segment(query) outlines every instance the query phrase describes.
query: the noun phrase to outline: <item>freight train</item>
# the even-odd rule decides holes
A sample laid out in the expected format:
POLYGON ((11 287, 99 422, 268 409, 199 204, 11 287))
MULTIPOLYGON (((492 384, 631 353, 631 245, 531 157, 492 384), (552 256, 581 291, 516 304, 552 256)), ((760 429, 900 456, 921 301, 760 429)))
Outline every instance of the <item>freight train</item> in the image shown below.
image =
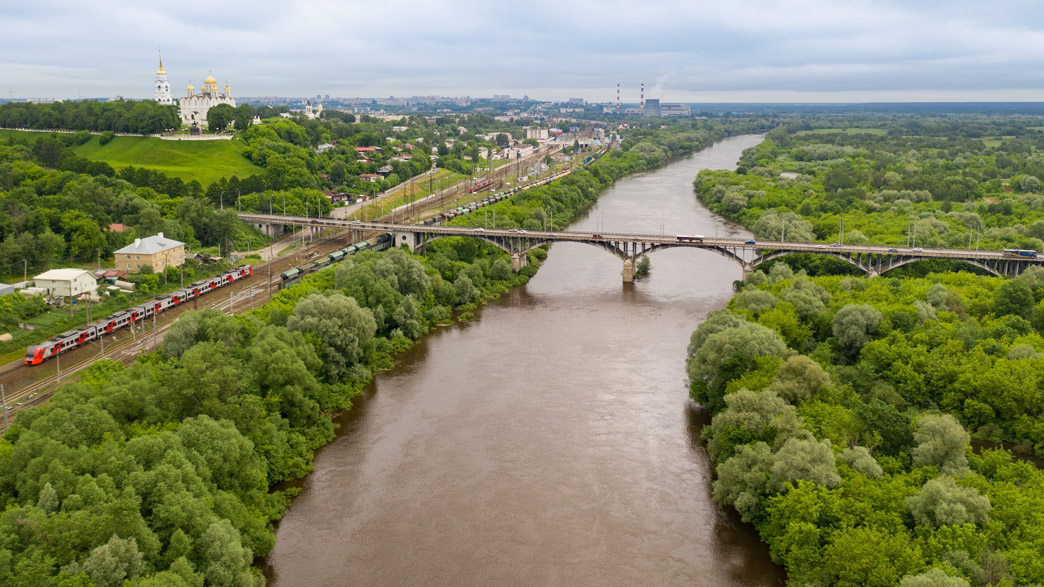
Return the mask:
POLYGON ((24 361, 25 365, 37 365, 48 359, 83 346, 117 330, 140 321, 171 308, 253 275, 253 266, 243 265, 213 277, 202 280, 168 294, 162 295, 150 301, 106 317, 98 321, 64 333, 42 343, 28 347, 24 361))
POLYGON ((389 248, 391 241, 391 233, 385 233, 370 240, 359 242, 321 257, 306 265, 288 270, 280 274, 281 280, 280 288, 285 288, 300 282, 303 277, 341 261, 348 256, 353 255, 364 250, 380 251, 389 248))

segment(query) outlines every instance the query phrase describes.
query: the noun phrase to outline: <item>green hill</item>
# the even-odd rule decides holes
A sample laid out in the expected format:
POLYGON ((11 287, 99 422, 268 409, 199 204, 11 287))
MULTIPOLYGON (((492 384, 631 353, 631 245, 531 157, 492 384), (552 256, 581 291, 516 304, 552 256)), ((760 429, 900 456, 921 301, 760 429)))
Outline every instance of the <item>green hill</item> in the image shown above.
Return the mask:
POLYGON ((102 147, 97 135, 88 142, 73 149, 77 154, 90 160, 107 162, 115 168, 132 166, 156 170, 185 181, 197 180, 204 187, 221 178, 235 175, 241 178, 257 173, 264 173, 263 169, 254 165, 242 155, 246 147, 236 140, 190 141, 174 141, 148 137, 114 137, 112 141, 102 147))
MULTIPOLYGON (((76 154, 89 160, 106 162, 115 168, 131 166, 157 170, 185 181, 197 180, 204 187, 221 178, 234 175, 243 178, 256 173, 263 173, 264 169, 254 165, 242 155, 246 147, 238 140, 184 141, 172 141, 149 137, 115 137, 105 146, 100 145, 99 136, 95 135, 88 142, 73 149, 76 154)), ((0 139, 13 138, 31 143, 48 133, 0 129, 0 139)))

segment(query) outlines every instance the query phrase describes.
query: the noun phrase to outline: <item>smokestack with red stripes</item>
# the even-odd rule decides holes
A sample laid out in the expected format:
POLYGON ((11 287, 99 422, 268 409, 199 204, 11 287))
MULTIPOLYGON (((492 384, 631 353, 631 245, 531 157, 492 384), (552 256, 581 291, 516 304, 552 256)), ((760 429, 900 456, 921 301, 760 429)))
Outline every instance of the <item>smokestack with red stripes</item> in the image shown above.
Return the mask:
POLYGON ((644 108, 644 83, 642 83, 641 86, 641 101, 640 106, 643 110, 644 108))
POLYGON ((616 107, 619 112, 620 106, 620 83, 618 83, 617 86, 617 102, 616 107))

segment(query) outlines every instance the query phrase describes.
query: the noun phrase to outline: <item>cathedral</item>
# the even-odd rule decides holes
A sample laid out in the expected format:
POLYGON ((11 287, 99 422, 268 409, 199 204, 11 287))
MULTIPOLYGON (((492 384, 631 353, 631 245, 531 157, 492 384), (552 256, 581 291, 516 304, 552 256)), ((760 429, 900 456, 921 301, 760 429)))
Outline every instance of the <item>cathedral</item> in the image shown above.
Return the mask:
POLYGON ((179 100, 180 114, 182 123, 189 125, 196 124, 201 127, 207 127, 207 113, 211 107, 221 104, 227 104, 235 108, 236 104, 230 93, 230 87, 225 85, 223 91, 219 91, 216 79, 211 75, 204 80, 204 84, 198 93, 190 83, 187 88, 187 95, 179 100))
MULTIPOLYGON (((218 89, 217 80, 211 75, 204 80, 204 84, 198 92, 190 83, 187 88, 187 95, 177 101, 182 124, 189 125, 195 125, 205 128, 207 124, 207 113, 211 107, 221 104, 227 104, 235 108, 236 103, 230 92, 230 87, 225 84, 223 91, 218 89)), ((155 101, 160 104, 169 105, 176 104, 170 89, 170 84, 162 63, 162 55, 160 55, 159 68, 156 74, 155 87, 155 101)))

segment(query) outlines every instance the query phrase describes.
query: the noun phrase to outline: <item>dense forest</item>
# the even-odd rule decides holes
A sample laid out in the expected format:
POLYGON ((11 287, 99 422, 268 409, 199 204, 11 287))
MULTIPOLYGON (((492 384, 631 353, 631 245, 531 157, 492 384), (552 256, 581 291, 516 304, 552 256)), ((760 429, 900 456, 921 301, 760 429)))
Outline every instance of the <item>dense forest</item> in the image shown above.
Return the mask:
POLYGON ((757 273, 726 309, 712 313, 693 335, 688 352, 693 399, 709 407, 714 419, 703 433, 717 474, 712 491, 716 502, 736 507, 745 521, 753 523, 769 545, 774 560, 786 567, 791 585, 1020 585, 1044 582, 1040 554, 1044 549, 1044 472, 1000 449, 971 452, 969 430, 982 439, 1013 441, 1044 453, 1044 397, 1040 385, 1044 370, 1044 345, 1034 298, 1044 296, 1040 271, 1013 280, 960 273, 934 274, 924 279, 797 276, 782 262, 767 275, 757 273))
POLYGON ((1039 153, 1044 144, 1044 118, 967 115, 942 118, 899 116, 816 117, 804 122, 793 122, 769 133, 763 143, 745 153, 736 173, 706 170, 694 181, 699 196, 714 211, 748 225, 759 239, 838 241, 843 221, 845 243, 960 248, 1020 248, 1041 250, 1044 245, 1044 157, 1039 153))
MULTIPOLYGON (((733 507, 758 530, 793 585, 1038 585, 1044 581, 1043 549, 1044 471, 1000 447, 1002 443, 1044 457, 1044 270, 1033 267, 1014 280, 977 275, 958 265, 922 264, 921 269, 872 279, 842 275, 847 268, 796 254, 749 275, 727 309, 712 313, 691 337, 687 363, 693 399, 709 408, 713 421, 703 432, 715 471, 714 500, 733 507)), ((704 171, 693 182, 698 196, 717 212, 744 223, 760 239, 839 241, 843 222, 845 242, 900 246, 1019 248, 1040 250, 1044 242, 1044 197, 1041 193, 1041 118, 968 115, 937 117, 877 115, 811 116, 768 133, 765 143, 746 151, 736 172, 704 171)))
MULTIPOLYGON (((23 411, 0 441, 0 498, 6 506, 0 517, 0 585, 72 585, 256 585, 264 582, 253 560, 268 553, 274 544, 273 522, 280 518, 296 489, 276 490, 280 483, 309 473, 314 451, 334 437, 333 415, 349 407, 376 372, 392 366, 392 358, 435 325, 470 317, 476 306, 529 279, 546 253, 545 248, 529 251, 530 265, 515 275, 504 252, 477 240, 457 237, 435 241, 421 257, 399 250, 361 253, 279 292, 268 305, 238 317, 211 310, 187 313, 173 326, 158 352, 143 356, 127 367, 106 360, 93 365, 83 378, 58 390, 47 406, 23 411)), ((624 148, 557 182, 529 190, 498 204, 498 217, 520 226, 543 221, 544 211, 554 209, 554 222, 561 226, 623 174, 654 168, 673 158, 701 149, 728 135, 763 130, 767 121, 748 120, 731 125, 685 121, 687 137, 656 127, 636 131, 624 148)))

